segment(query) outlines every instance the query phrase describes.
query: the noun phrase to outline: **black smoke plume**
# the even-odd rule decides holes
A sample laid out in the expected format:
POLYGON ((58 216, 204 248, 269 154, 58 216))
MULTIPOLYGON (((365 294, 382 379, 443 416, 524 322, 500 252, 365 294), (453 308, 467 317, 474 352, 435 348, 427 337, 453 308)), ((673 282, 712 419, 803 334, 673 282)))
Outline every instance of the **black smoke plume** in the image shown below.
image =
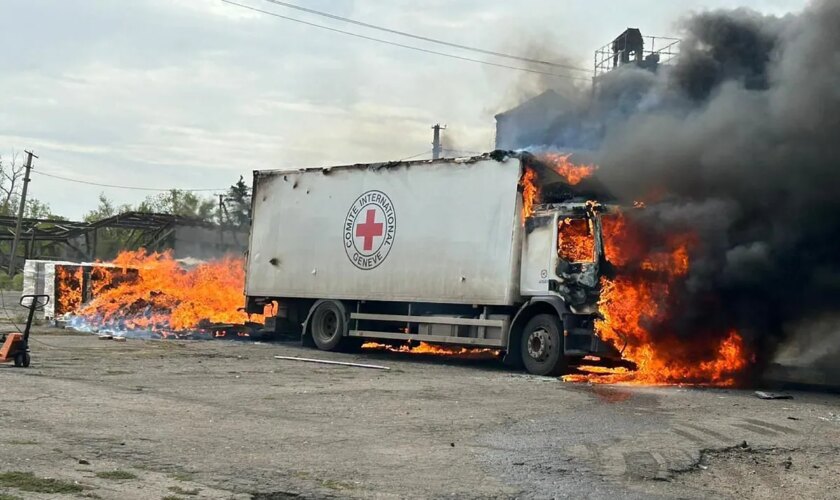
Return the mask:
POLYGON ((840 307, 840 15, 840 1, 816 0, 800 13, 782 17, 766 16, 749 10, 717 11, 696 15, 686 21, 681 56, 672 67, 661 67, 657 73, 625 67, 604 76, 586 111, 558 117, 544 141, 521 147, 595 150, 601 181, 623 200, 656 200, 641 217, 644 224, 660 230, 697 232, 699 242, 692 255, 691 274, 677 293, 682 314, 676 325, 680 336, 723 334, 735 327, 752 342, 760 365, 771 361, 779 343, 809 320, 831 314, 840 307))

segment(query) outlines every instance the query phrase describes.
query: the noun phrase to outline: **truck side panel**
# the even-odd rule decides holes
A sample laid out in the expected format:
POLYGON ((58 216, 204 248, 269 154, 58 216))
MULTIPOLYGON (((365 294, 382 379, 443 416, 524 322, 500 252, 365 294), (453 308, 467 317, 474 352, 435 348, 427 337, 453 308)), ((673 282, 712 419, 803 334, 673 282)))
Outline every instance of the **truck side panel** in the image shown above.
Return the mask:
POLYGON ((490 305, 512 305, 520 299, 518 277, 521 235, 520 196, 517 189, 520 176, 519 159, 511 158, 501 162, 490 159, 462 163, 451 161, 401 163, 383 166, 357 166, 287 172, 255 172, 252 230, 246 280, 246 294, 252 297, 318 298, 490 305))

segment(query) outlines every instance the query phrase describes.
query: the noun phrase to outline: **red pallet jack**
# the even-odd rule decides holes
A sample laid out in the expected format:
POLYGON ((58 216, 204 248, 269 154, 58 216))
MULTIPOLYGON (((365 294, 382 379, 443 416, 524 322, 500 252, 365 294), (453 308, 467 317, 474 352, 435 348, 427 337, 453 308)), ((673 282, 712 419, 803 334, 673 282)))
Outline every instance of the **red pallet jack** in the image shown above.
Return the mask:
POLYGON ((5 334, 2 339, 3 344, 0 350, 0 363, 13 361, 15 367, 29 367, 30 363, 29 344, 29 339, 30 331, 35 311, 41 309, 49 303, 49 295, 23 295, 20 300, 21 306, 28 307, 29 311, 25 329, 23 333, 15 332, 5 334), (28 306, 24 304, 24 299, 31 299, 28 306))

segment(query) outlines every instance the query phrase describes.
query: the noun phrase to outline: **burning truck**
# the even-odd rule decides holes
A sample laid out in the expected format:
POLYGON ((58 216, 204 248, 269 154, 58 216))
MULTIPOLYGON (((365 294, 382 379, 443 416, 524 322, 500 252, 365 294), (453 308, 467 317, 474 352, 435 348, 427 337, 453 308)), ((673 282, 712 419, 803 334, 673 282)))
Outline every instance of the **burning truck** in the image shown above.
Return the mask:
POLYGON ((478 157, 278 171, 257 171, 254 175, 253 218, 245 287, 248 312, 259 313, 269 304, 278 303, 277 326, 301 335, 305 343, 326 351, 342 350, 373 340, 380 342, 418 342, 500 350, 509 365, 522 366, 535 375, 567 374, 571 365, 618 362, 631 343, 622 330, 598 327, 607 319, 602 311, 604 290, 616 287, 606 279, 613 272, 605 227, 616 233, 621 208, 603 201, 607 196, 593 179, 594 165, 576 165, 561 155, 538 157, 529 154, 498 151, 478 157))
POLYGON ((661 231, 638 217, 652 208, 618 206, 594 175, 596 166, 572 163, 567 155, 499 152, 468 158, 256 173, 251 245, 247 261, 234 255, 211 261, 178 261, 169 253, 123 252, 110 263, 27 263, 27 287, 52 295, 57 308, 46 315, 69 327, 99 334, 151 338, 257 338, 273 332, 299 335, 306 343, 328 351, 354 347, 464 356, 502 354, 506 362, 538 374, 563 374, 571 381, 733 385, 748 366, 748 351, 739 332, 726 327, 702 336, 682 336, 686 314, 682 299, 699 238, 693 231, 661 231), (248 298, 243 309, 243 287, 248 298))

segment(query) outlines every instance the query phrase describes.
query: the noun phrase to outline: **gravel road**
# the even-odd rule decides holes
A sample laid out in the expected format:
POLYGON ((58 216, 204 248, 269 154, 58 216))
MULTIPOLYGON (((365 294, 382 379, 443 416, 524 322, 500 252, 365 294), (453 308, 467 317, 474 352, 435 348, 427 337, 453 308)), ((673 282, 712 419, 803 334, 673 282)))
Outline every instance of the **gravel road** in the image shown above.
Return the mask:
POLYGON ((751 391, 665 387, 592 386, 510 372, 491 360, 464 360, 378 352, 348 355, 316 352, 293 345, 232 342, 129 341, 122 343, 47 330, 34 337, 32 367, 24 370, 1 364, 0 498, 152 498, 518 498, 763 498, 767 497, 840 498, 840 396, 828 394, 794 392, 792 400, 760 400, 751 391), (303 356, 386 365, 392 369, 384 371, 276 360, 273 355, 303 356), (48 493, 37 479, 77 486, 71 493, 48 493), (31 473, 35 485, 23 484, 15 473, 31 473))

